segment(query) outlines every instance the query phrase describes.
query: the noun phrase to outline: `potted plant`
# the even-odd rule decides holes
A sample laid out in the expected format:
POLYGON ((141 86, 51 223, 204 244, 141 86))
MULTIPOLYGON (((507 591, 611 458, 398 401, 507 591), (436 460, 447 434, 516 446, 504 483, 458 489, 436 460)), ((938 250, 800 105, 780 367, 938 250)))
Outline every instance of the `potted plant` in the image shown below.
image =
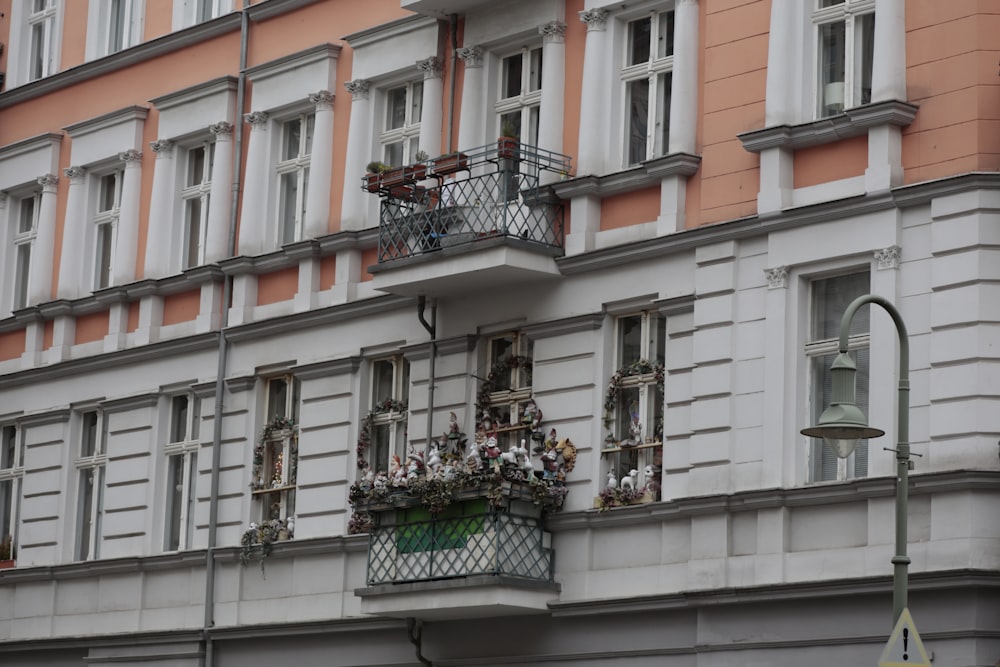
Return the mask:
POLYGON ((12 536, 8 535, 0 543, 0 569, 7 569, 15 567, 15 549, 12 536))
POLYGON ((509 119, 504 119, 501 124, 501 135, 497 141, 498 156, 502 159, 511 159, 517 157, 519 150, 519 131, 515 124, 509 119))
POLYGON ((383 174, 392 168, 388 165, 379 161, 372 161, 366 166, 365 187, 368 191, 373 193, 378 192, 381 186, 381 182, 383 174))

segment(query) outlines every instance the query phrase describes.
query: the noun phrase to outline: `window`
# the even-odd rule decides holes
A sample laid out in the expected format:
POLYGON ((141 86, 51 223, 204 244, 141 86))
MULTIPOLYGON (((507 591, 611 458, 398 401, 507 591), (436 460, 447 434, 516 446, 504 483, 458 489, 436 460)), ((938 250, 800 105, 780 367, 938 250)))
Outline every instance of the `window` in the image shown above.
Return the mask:
POLYGON ((112 54, 137 43, 140 35, 142 0, 104 0, 102 8, 101 26, 104 30, 102 42, 102 55, 112 54))
POLYGON ((75 463, 78 474, 77 531, 75 559, 80 560, 89 560, 99 558, 101 531, 101 523, 103 511, 104 473, 106 464, 107 424, 102 413, 95 410, 82 413, 80 421, 80 446, 75 463))
POLYGON ((11 545, 11 560, 17 544, 21 489, 21 482, 24 472, 24 439, 23 430, 12 424, 0 426, 0 544, 11 545))
POLYGON ((279 243, 283 245, 301 240, 306 204, 310 157, 315 117, 311 112, 286 121, 282 124, 280 158, 276 167, 279 183, 279 243))
POLYGON ((405 461, 406 455, 407 417, 406 406, 408 399, 409 375, 409 363, 400 356, 373 360, 371 367, 372 392, 371 397, 371 421, 370 444, 371 450, 369 464, 372 471, 389 471, 392 457, 399 456, 401 462, 405 461))
POLYGON ((96 228, 94 288, 99 289, 110 286, 117 224, 119 218, 123 175, 122 170, 118 170, 97 177, 96 189, 97 201, 93 221, 96 228))
POLYGON ((184 208, 184 228, 182 269, 186 269, 204 264, 211 181, 212 165, 214 154, 214 143, 206 143, 188 150, 185 168, 184 185, 181 192, 184 208))
POLYGON ((254 498, 258 503, 258 517, 261 522, 276 519, 284 520, 294 516, 298 460, 298 442, 296 425, 298 421, 299 382, 291 376, 283 376, 267 380, 265 414, 267 419, 261 441, 255 446, 252 488, 254 498))
POLYGON ((662 456, 664 405, 664 376, 666 325, 665 317, 654 311, 619 316, 615 322, 615 357, 617 369, 610 383, 605 399, 604 425, 608 431, 603 452, 608 463, 608 470, 618 481, 636 470, 636 488, 648 485, 655 489, 658 483, 662 456))
POLYGON ((816 0, 818 6, 813 13, 813 22, 816 27, 818 77, 817 104, 817 117, 824 117, 840 113, 845 109, 869 103, 871 98, 873 50, 874 44, 875 0, 816 0))
POLYGON ((672 82, 674 35, 674 11, 653 12, 653 14, 627 22, 624 42, 625 50, 621 75, 624 88, 625 113, 625 164, 632 165, 667 153, 669 149, 669 122, 672 82))
POLYGON ((28 305, 28 280, 30 268, 32 245, 36 234, 40 204, 40 193, 35 193, 17 200, 16 217, 13 239, 15 254, 12 303, 14 309, 23 308, 28 305))
POLYGON ((497 443, 502 450, 506 451, 528 435, 521 421, 525 410, 532 401, 533 341, 522 333, 510 333, 489 338, 487 345, 487 359, 489 371, 479 374, 483 379, 477 403, 477 410, 480 421, 477 430, 497 433, 497 443))
POLYGON ((223 13, 229 10, 229 4, 230 0, 196 0, 195 5, 195 22, 198 23, 210 20, 219 16, 223 13))
POLYGON ((192 548, 194 528, 194 511, 196 499, 197 461, 200 414, 199 403, 193 395, 186 394, 171 397, 170 402, 169 441, 165 448, 167 459, 167 484, 164 548, 167 552, 192 548))
POLYGON ((380 142, 383 148, 383 159, 386 164, 393 166, 408 164, 416 160, 420 130, 422 107, 423 81, 415 81, 385 91, 385 118, 384 129, 380 136, 380 142))
MULTIPOLYGON (((840 323, 846 307, 856 298, 870 292, 869 272, 864 272, 813 281, 811 287, 812 309, 812 322, 809 342, 804 346, 811 377, 810 405, 811 423, 815 423, 831 399, 831 388, 830 366, 838 352, 840 323)), ((841 480, 867 476, 868 441, 860 441, 854 453, 847 459, 840 459, 816 437, 811 446, 811 481, 841 480)), ((857 404, 867 415, 868 405, 869 352, 869 308, 861 308, 855 315, 851 324, 849 346, 857 366, 856 387, 857 404)))
POLYGON ((537 145, 542 79, 542 48, 524 48, 520 52, 501 58, 500 63, 499 82, 500 86, 495 107, 498 120, 498 133, 502 136, 511 136, 531 145, 537 145))
POLYGON ((55 54, 55 46, 56 0, 30 0, 30 9, 27 19, 29 38, 27 72, 27 81, 33 81, 52 74, 56 71, 55 54))

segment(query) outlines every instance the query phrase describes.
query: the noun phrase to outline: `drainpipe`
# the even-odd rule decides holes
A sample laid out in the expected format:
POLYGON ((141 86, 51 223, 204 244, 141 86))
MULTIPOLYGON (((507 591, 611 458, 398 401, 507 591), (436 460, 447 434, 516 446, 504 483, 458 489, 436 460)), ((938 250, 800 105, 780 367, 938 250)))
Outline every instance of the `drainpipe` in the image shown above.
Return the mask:
POLYGON ((430 335, 429 350, 428 397, 426 439, 425 450, 430 451, 433 434, 433 418, 436 358, 437 345, 436 340, 436 325, 437 305, 432 301, 431 308, 431 323, 427 322, 424 315, 426 304, 426 296, 418 296, 418 319, 430 335))
POLYGON ((454 145, 453 133, 455 118, 455 107, 457 76, 457 51, 458 47, 457 36, 457 14, 450 14, 449 17, 451 48, 451 59, 449 93, 449 110, 447 130, 448 153, 453 153, 457 151, 454 145))
MULTIPOLYGON (((203 638, 204 646, 203 667, 214 667, 214 646, 210 631, 214 626, 214 592, 216 569, 214 555, 217 540, 219 508, 218 503, 220 480, 222 428, 224 405, 225 381, 228 359, 228 342, 226 336, 226 329, 228 322, 228 309, 232 294, 233 278, 226 274, 223 283, 220 324, 218 335, 217 368, 214 411, 208 535, 206 551, 203 638)), ((231 210, 228 244, 228 256, 235 257, 244 132, 242 116, 246 98, 246 73, 249 31, 249 0, 244 0, 241 12, 241 37, 236 109, 238 114, 234 124, 234 161, 231 210)))

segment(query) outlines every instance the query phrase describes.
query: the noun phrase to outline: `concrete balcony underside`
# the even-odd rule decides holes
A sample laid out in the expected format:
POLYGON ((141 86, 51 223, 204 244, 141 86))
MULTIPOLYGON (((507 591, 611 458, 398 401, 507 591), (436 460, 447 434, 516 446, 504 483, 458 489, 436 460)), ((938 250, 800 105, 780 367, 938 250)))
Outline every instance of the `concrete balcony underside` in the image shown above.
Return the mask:
POLYGON ((372 286, 377 290, 397 295, 441 297, 470 293, 499 284, 513 285, 541 280, 552 280, 562 276, 554 260, 563 254, 562 248, 542 245, 514 237, 498 236, 479 240, 473 243, 452 247, 444 247, 434 252, 372 266, 367 269, 373 276, 372 286))

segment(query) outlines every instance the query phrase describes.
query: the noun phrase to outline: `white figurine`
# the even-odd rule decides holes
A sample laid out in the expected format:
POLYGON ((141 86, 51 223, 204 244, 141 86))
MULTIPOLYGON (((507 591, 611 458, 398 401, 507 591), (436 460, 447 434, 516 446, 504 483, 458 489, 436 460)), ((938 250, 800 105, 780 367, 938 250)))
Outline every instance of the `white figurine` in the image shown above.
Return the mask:
POLYGON ((634 490, 636 484, 638 473, 637 469, 632 469, 628 475, 622 477, 620 481, 620 485, 622 489, 634 490))
POLYGON ((612 490, 617 488, 618 484, 615 474, 613 470, 609 470, 606 488, 612 490))

